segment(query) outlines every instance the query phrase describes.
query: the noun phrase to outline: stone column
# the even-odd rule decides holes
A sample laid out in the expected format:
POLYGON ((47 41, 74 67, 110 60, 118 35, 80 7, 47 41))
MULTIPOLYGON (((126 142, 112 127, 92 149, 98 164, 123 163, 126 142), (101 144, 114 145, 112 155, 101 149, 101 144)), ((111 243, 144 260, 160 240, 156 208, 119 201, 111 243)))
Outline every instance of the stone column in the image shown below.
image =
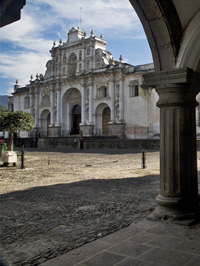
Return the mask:
MULTIPOLYGON (((159 95, 159 100, 157 105, 160 109, 160 193, 156 198, 158 205, 154 212, 154 216, 158 218, 176 220, 184 220, 195 219, 199 212, 198 182, 197 181, 197 164, 196 141, 196 132, 195 107, 198 105, 196 100, 197 90, 195 83, 196 76, 194 72, 188 69, 180 69, 166 72, 162 72, 146 75, 144 77, 145 83, 151 86, 155 86, 156 90, 159 95)), ((197 84, 199 84, 200 78, 197 84)))
POLYGON ((60 126, 61 124, 61 88, 59 83, 57 86, 57 126, 60 126))
POLYGON ((123 78, 122 76, 119 84, 120 88, 119 89, 119 121, 122 122, 124 121, 124 83, 123 78))
POLYGON ((50 120, 50 126, 53 127, 55 123, 54 120, 54 89, 52 84, 51 87, 50 92, 50 96, 51 110, 50 118, 51 122, 50 120))
POLYGON ((93 87, 91 83, 89 86, 89 124, 93 124, 93 87))
POLYGON ((81 125, 85 125, 86 123, 86 109, 85 105, 86 101, 86 89, 84 85, 82 88, 82 94, 81 109, 82 109, 81 112, 81 125))
POLYGON ((35 127, 37 128, 39 125, 39 90, 38 86, 35 90, 35 127))
POLYGON ((111 121, 109 122, 114 123, 115 121, 115 97, 114 84, 114 80, 111 80, 110 83, 111 100, 111 121))

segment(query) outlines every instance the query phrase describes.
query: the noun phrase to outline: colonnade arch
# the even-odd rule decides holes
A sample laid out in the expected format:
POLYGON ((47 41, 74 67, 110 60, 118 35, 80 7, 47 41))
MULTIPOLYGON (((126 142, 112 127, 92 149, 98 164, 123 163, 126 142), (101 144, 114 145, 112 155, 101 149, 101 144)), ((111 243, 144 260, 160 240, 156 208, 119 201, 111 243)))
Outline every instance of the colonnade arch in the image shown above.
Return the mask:
POLYGON ((150 1, 140 0, 130 0, 130 1, 142 23, 152 52, 155 69, 154 73, 144 75, 144 87, 154 87, 159 95, 159 100, 157 105, 160 109, 160 193, 156 198, 158 205, 154 212, 153 216, 157 218, 176 220, 194 220, 198 218, 200 214, 199 198, 198 193, 197 168, 196 133, 196 128, 195 109, 198 104, 196 100, 196 96, 200 90, 200 44, 199 46, 200 35, 200 2, 195 0, 191 3, 193 5, 190 13, 187 8, 188 2, 185 0, 180 1, 174 0, 154 0, 150 1))

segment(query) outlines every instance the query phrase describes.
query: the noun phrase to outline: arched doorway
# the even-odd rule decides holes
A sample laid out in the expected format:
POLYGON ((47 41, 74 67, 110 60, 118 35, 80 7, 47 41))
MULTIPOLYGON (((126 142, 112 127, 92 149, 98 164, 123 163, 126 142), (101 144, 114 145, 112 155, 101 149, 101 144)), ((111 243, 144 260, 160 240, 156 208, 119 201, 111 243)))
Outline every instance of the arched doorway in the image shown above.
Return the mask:
POLYGON ((47 130, 47 135, 49 135, 49 131, 50 119, 50 111, 47 116, 47 125, 46 132, 47 130))
POLYGON ((110 120, 110 109, 111 108, 107 107, 105 108, 104 109, 102 115, 102 134, 108 134, 109 132, 109 124, 108 124, 110 120))
POLYGON ((47 110, 43 110, 40 116, 40 133, 39 131, 40 136, 48 136, 48 130, 50 123, 50 111, 46 109, 47 110))
POLYGON ((79 125, 81 122, 81 95, 80 91, 76 88, 70 88, 65 92, 63 97, 62 100, 62 135, 65 136, 69 135, 70 134, 78 134, 74 132, 77 132, 77 129, 79 133, 79 125))
POLYGON ((75 105, 72 110, 72 121, 71 134, 79 134, 80 128, 80 126, 79 126, 81 122, 81 106, 79 105, 75 105))

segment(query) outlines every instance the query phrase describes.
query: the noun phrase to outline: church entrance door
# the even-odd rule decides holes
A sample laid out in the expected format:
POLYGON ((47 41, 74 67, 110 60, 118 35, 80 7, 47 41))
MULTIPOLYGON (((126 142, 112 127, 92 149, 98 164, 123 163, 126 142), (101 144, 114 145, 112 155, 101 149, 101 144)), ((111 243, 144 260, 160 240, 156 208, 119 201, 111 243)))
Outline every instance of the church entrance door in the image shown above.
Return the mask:
POLYGON ((109 133, 109 129, 108 124, 110 120, 110 109, 111 108, 107 107, 105 108, 104 108, 102 116, 102 134, 107 134, 109 133))
POLYGON ((71 135, 75 134, 79 134, 80 128, 80 126, 79 126, 81 122, 81 109, 80 105, 76 105, 73 107, 72 116, 72 122, 71 135))

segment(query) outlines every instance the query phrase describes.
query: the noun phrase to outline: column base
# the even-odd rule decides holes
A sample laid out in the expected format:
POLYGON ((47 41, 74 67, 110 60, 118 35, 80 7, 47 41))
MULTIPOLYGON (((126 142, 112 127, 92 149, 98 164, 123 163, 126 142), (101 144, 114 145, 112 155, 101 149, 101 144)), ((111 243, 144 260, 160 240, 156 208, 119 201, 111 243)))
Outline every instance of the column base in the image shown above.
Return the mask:
POLYGON ((51 137, 60 137, 61 135, 61 127, 57 126, 51 126, 53 127, 49 127, 48 130, 48 136, 51 137))
POLYGON ((158 195, 156 199, 158 205, 151 216, 151 218, 157 219, 160 220, 179 221, 191 224, 198 220, 200 217, 200 210, 199 199, 200 199, 198 195, 195 197, 189 197, 183 198, 177 197, 165 197, 161 195, 158 195))
POLYGON ((124 123, 109 123, 109 135, 113 136, 117 136, 122 138, 124 135, 124 123))
POLYGON ((94 134, 94 125, 80 125, 80 131, 81 131, 83 136, 93 136, 94 134))

